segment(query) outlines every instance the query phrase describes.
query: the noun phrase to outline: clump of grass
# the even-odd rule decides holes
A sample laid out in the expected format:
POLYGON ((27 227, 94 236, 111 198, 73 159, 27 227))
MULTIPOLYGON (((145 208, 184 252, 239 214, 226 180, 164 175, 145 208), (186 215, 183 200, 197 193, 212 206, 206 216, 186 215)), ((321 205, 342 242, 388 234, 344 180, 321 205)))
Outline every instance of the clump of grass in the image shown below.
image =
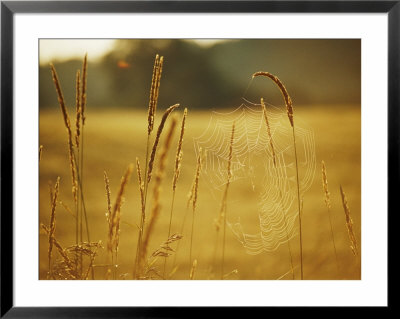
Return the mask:
MULTIPOLYGON (((62 270, 66 271, 67 276, 63 279, 78 279, 78 277, 76 273, 76 271, 74 271, 74 265, 72 261, 69 257, 66 252, 56 238, 53 235, 51 242, 52 242, 52 246, 54 245, 61 256, 65 265, 62 270)), ((51 232, 50 228, 46 226, 43 224, 41 224, 42 229, 50 236, 50 232, 51 232)), ((60 275, 60 271, 58 271, 56 275, 60 275)), ((55 275, 52 271, 52 275, 53 279, 55 275)))
MULTIPOLYGON (((141 254, 142 240, 145 218, 145 214, 147 198, 148 184, 149 158, 150 144, 150 140, 152 132, 154 128, 154 123, 156 112, 158 100, 159 90, 161 79, 162 70, 163 64, 163 58, 156 54, 154 63, 150 90, 148 111, 147 122, 148 120, 147 131, 147 138, 146 147, 144 181, 143 187, 144 199, 144 206, 142 203, 142 216, 139 227, 138 243, 137 245, 135 261, 134 272, 134 278, 136 278, 136 271, 138 267, 139 259, 138 259, 141 254)), ((141 192, 142 194, 141 186, 139 186, 141 192)), ((139 171, 140 174, 140 168, 139 171)))
MULTIPOLYGON (((95 257, 97 256, 97 249, 102 248, 101 241, 95 243, 85 242, 65 248, 63 248, 60 242, 53 235, 52 240, 53 245, 57 250, 57 251, 61 257, 61 259, 56 260, 53 265, 53 268, 51 276, 52 279, 71 280, 87 280, 91 271, 93 271, 95 257), (89 258, 89 263, 86 270, 83 274, 78 268, 76 264, 73 260, 75 260, 81 256, 85 256, 89 258), (94 251, 91 249, 94 248, 94 251)), ((41 227, 48 236, 50 233, 50 228, 41 223, 41 227)), ((81 267, 83 268, 83 262, 81 267)))
MULTIPOLYGON (((84 113, 86 102, 87 55, 85 56, 82 69, 82 80, 80 70, 76 74, 76 110, 75 137, 72 136, 72 130, 57 74, 52 66, 53 79, 68 135, 68 143, 74 199, 76 206, 76 213, 71 212, 66 205, 62 205, 77 220, 76 241, 75 245, 65 248, 55 239, 55 213, 59 188, 59 179, 50 191, 51 203, 50 226, 40 225, 49 237, 49 275, 61 279, 88 279, 91 271, 96 267, 107 267, 107 276, 117 279, 118 252, 120 236, 121 210, 124 193, 134 166, 130 164, 122 178, 119 190, 116 197, 115 204, 111 206, 111 194, 108 176, 104 173, 107 206, 106 217, 108 225, 107 251, 111 257, 112 271, 109 265, 95 265, 94 261, 101 243, 91 243, 88 235, 88 241, 84 243, 82 233, 82 219, 85 215, 87 225, 86 211, 84 204, 82 185, 83 151, 83 129, 85 121, 84 113), (62 258, 54 261, 56 251, 62 258), (75 157, 74 148, 79 156, 75 157), (80 257, 80 265, 76 262, 80 257), (82 258, 87 258, 85 264, 82 258)), ((163 114, 150 152, 150 140, 154 127, 164 58, 156 55, 153 70, 148 115, 146 156, 143 179, 139 159, 136 157, 136 165, 140 198, 140 222, 133 279, 152 279, 152 273, 165 280, 167 258, 176 252, 171 246, 175 241, 179 245, 183 236, 176 234, 171 235, 176 190, 181 168, 183 140, 187 110, 183 113, 180 135, 177 147, 172 182, 172 196, 167 239, 153 253, 149 253, 150 242, 154 237, 155 225, 161 212, 161 186, 166 168, 167 155, 170 148, 177 121, 173 118, 159 157, 158 147, 164 127, 169 116, 179 104, 169 107, 163 114), (147 222, 146 209, 147 191, 151 180, 154 185, 150 215, 147 222), (156 262, 160 257, 164 259, 164 272, 162 276, 158 271, 156 262)), ((227 179, 216 224, 217 228, 217 245, 219 230, 223 229, 221 268, 221 280, 238 273, 237 269, 225 274, 225 257, 228 191, 233 177, 232 166, 235 131, 235 122, 232 127, 227 164, 227 179)), ((298 213, 300 232, 301 279, 303 280, 302 201, 300 197, 299 178, 293 108, 291 99, 283 83, 275 76, 267 72, 257 72, 252 77, 265 76, 273 80, 280 90, 285 101, 289 121, 292 128, 294 151, 296 162, 296 172, 298 207, 298 213)), ((203 163, 203 153, 200 148, 193 184, 188 195, 187 214, 192 203, 192 220, 190 240, 189 263, 190 270, 189 279, 194 280, 199 258, 193 260, 192 252, 195 227, 196 210, 198 203, 198 191, 200 175, 203 163)), ((358 255, 358 249, 353 230, 353 224, 345 195, 341 186, 340 188, 353 255, 358 255)), ((266 107, 262 98, 261 103, 269 141, 269 145, 275 169, 277 169, 278 163, 266 107)), ((325 166, 323 161, 322 175, 326 206, 330 218, 330 200, 325 166)), ((291 262, 291 271, 294 279, 294 269, 287 228, 286 234, 291 262)), ((332 236, 336 259, 336 251, 331 220, 330 219, 332 236)), ((41 158, 42 145, 39 149, 39 162, 41 158)), ((177 270, 174 266, 170 276, 177 270)), ((122 274, 119 278, 126 278, 126 274, 122 274)), ((285 229, 287 224, 285 213, 285 229)))
MULTIPOLYGON (((87 71, 87 53, 84 58, 83 65, 82 84, 80 81, 80 72, 78 69, 76 76, 76 97, 75 101, 76 107, 76 123, 75 138, 73 137, 71 124, 58 76, 55 68, 53 64, 50 64, 53 82, 55 86, 56 91, 68 137, 68 149, 71 173, 72 189, 72 193, 75 205, 76 216, 75 239, 75 243, 77 246, 79 242, 83 242, 83 217, 85 218, 87 239, 89 243, 90 241, 89 226, 84 202, 83 189, 83 142, 85 117, 86 93, 87 71), (74 147, 76 147, 77 157, 74 148, 74 147)), ((80 256, 80 262, 82 265, 82 257, 80 256)), ((92 271, 92 277, 95 275, 92 271)), ((78 260, 74 261, 78 264, 78 260)))

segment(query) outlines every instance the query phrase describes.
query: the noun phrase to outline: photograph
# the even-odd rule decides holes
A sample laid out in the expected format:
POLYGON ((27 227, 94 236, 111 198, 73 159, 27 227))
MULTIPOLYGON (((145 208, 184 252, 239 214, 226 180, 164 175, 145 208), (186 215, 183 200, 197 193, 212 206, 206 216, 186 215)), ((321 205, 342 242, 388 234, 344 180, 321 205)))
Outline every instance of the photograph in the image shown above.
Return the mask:
POLYGON ((38 151, 39 197, 38 280, 361 280, 361 38, 305 39, 108 39, 40 38, 39 43, 39 138, 38 151))

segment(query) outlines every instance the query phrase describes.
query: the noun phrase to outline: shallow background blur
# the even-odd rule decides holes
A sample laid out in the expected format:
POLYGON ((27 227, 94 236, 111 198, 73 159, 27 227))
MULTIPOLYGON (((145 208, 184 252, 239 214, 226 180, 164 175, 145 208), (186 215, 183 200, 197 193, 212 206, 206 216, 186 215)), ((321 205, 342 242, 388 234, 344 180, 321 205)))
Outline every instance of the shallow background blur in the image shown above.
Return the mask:
MULTIPOLYGON (((200 136, 207 127, 213 110, 230 110, 240 105, 244 99, 257 103, 262 96, 268 103, 285 109, 281 94, 273 83, 264 79, 250 79, 255 71, 267 71, 278 76, 283 82, 291 95, 295 109, 295 116, 314 131, 317 163, 314 181, 304 200, 303 234, 304 248, 304 279, 359 279, 360 265, 351 253, 339 191, 339 185, 343 186, 347 196, 358 241, 361 245, 361 40, 277 40, 237 40, 223 41, 179 40, 111 40, 101 49, 94 49, 93 40, 45 40, 41 42, 39 78, 40 130, 40 144, 45 147, 40 165, 40 221, 48 225, 50 210, 48 183, 61 176, 60 201, 73 208, 66 134, 48 63, 52 60, 57 70, 71 118, 74 119, 75 83, 75 71, 81 68, 84 53, 88 51, 88 83, 85 134, 85 156, 84 189, 92 240, 107 241, 106 202, 103 175, 105 169, 109 175, 113 202, 119 186, 120 179, 129 163, 134 163, 137 156, 144 163, 147 132, 147 109, 154 58, 157 53, 165 57, 156 122, 157 126, 164 108, 178 102, 182 108, 175 111, 179 121, 185 106, 189 110, 184 141, 182 171, 178 185, 174 215, 173 232, 179 231, 185 214, 186 196, 190 188, 195 168, 195 155, 193 138, 200 136), (326 163, 332 202, 333 225, 340 264, 339 273, 336 268, 321 181, 321 159, 326 163), (64 48, 62 55, 53 48, 64 48)), ((239 270, 228 279, 277 279, 289 271, 287 245, 282 245, 275 251, 252 256, 248 255, 230 231, 227 232, 226 271, 239 270)), ((193 247, 194 257, 198 259, 197 279, 214 279, 216 274, 209 269, 214 259, 215 229, 213 222, 219 211, 221 194, 211 189, 200 178, 199 198, 193 247)), ((131 279, 136 246, 140 208, 136 175, 134 171, 125 194, 125 203, 122 208, 121 240, 119 257, 120 273, 131 279)), ((171 195, 170 185, 178 135, 176 131, 162 192, 162 209, 155 234, 150 243, 152 251, 166 239, 171 195)), ((233 216, 245 214, 257 224, 257 212, 251 208, 254 204, 244 189, 232 186, 227 203, 233 216)), ((74 219, 60 204, 57 210, 57 224, 56 237, 64 246, 73 245, 75 237, 74 219)), ((189 213, 176 261, 179 267, 173 279, 187 279, 189 274, 188 245, 191 217, 189 213)), ((40 234, 40 278, 45 279, 47 268, 47 236, 40 234)), ((298 237, 291 239, 295 265, 299 265, 298 237)), ((97 263, 107 263, 105 248, 99 255, 97 263)), ((100 267, 96 269, 96 279, 103 279, 105 270, 100 267)), ((167 263, 171 268, 173 255, 167 263)), ((299 266, 295 277, 299 279, 299 266)))

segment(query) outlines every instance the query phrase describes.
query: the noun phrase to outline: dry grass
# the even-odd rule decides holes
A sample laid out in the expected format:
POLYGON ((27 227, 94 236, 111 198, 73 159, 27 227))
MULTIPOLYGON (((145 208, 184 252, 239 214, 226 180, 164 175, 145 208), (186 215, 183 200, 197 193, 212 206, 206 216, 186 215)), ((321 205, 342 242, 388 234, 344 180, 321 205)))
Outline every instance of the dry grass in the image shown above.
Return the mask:
MULTIPOLYGON (((299 168, 297 164, 296 141, 292 101, 283 83, 275 76, 267 72, 257 72, 252 76, 266 76, 274 81, 281 90, 293 135, 295 165, 294 177, 297 182, 297 192, 300 244, 293 252, 287 239, 292 264, 288 272, 287 250, 279 248, 275 251, 254 256, 247 255, 226 225, 240 216, 250 232, 257 229, 256 202, 252 201, 251 192, 244 184, 232 183, 232 165, 235 134, 235 123, 232 128, 226 164, 227 182, 221 192, 199 182, 202 177, 202 162, 206 154, 195 152, 188 141, 204 132, 209 116, 209 112, 191 112, 191 120, 186 119, 187 109, 183 112, 181 128, 176 153, 170 152, 177 120, 173 117, 165 138, 162 133, 169 116, 180 104, 175 104, 167 109, 160 120, 151 152, 149 150, 153 128, 156 121, 156 111, 164 58, 156 56, 151 84, 149 107, 147 114, 127 110, 100 111, 91 113, 85 127, 85 162, 88 168, 83 179, 83 125, 85 121, 87 59, 85 55, 82 70, 82 82, 78 71, 76 78, 76 130, 74 143, 67 109, 55 68, 50 66, 63 117, 51 111, 41 112, 40 143, 46 147, 46 158, 40 162, 40 220, 43 224, 49 218, 49 226, 41 225, 48 242, 40 238, 40 279, 89 279, 91 273, 93 279, 179 279, 284 279, 299 266, 305 279, 360 279, 360 265, 351 260, 346 249, 344 231, 346 227, 353 254, 358 256, 360 232, 355 232, 347 198, 341 186, 337 194, 329 193, 326 168, 323 163, 322 176, 325 202, 329 217, 327 221, 319 188, 313 184, 302 205, 299 192, 299 168), (43 198, 48 198, 47 181, 59 175, 63 181, 68 174, 68 165, 72 179, 72 197, 65 192, 66 183, 60 184, 58 178, 54 188, 50 188, 50 217, 43 198), (223 231, 221 254, 221 271, 217 273, 213 267, 218 248, 218 226, 216 239, 209 234, 215 228, 215 219, 223 231), (87 232, 87 241, 82 237, 83 216, 92 230, 92 238, 101 239, 107 238, 107 250, 103 250, 100 242, 91 242, 87 232), (137 182, 130 182, 129 178, 134 168, 133 164, 129 165, 119 185, 115 182, 120 171, 136 157, 137 182), (331 250, 325 249, 334 242, 336 257, 342 266, 339 272, 334 270, 331 250), (66 135, 58 126, 60 118, 64 121, 68 136, 67 153, 62 142, 66 135), (330 218, 339 213, 340 200, 345 211, 346 223, 341 223, 339 218, 330 218), (192 210, 192 226, 184 227, 190 202, 192 210), (75 229, 75 245, 63 248, 62 243, 73 241, 73 224, 80 226, 75 229), (174 263, 168 274, 166 267, 167 258, 174 254, 174 263), (64 209, 57 213, 57 235, 55 231, 55 213, 58 202, 64 209), (115 203, 111 207, 111 190, 118 187, 115 203), (171 178, 172 184, 163 192, 164 177, 171 178), (299 254, 301 262, 294 264, 292 254, 299 254), (146 203, 150 203, 149 217, 146 216, 146 203), (166 203, 171 204, 169 214, 164 208, 166 203), (145 163, 143 180, 140 164, 145 163), (124 215, 120 212, 125 196, 124 215), (331 236, 326 236, 326 229, 331 229, 331 236), (158 144, 162 142, 163 147, 159 153, 158 144), (47 246, 47 258, 42 257, 47 246), (185 152, 185 165, 181 162, 185 152), (157 171, 152 180, 154 166, 157 171), (147 197, 149 186, 153 190, 147 197), (53 245, 57 250, 57 257, 53 251, 53 245), (85 192, 81 185, 85 180, 85 192), (104 224, 104 213, 108 220, 104 224), (163 264, 165 271, 159 272, 163 264), (42 262, 47 259, 47 267, 42 262), (194 246, 196 253, 193 259, 194 246), (228 203, 230 208, 227 216, 228 203)), ((348 191, 356 226, 360 224, 360 111, 356 107, 338 109, 296 109, 296 118, 305 119, 316 130, 317 158, 330 158, 330 185, 344 184, 348 191), (335 131, 336 143, 330 139, 331 131, 335 131)), ((264 119, 269 138, 269 146, 276 167, 275 148, 266 106, 261 99, 264 119)), ((256 176, 258 184, 265 181, 256 176)))
POLYGON ((147 252, 150 239, 155 226, 156 221, 159 215, 161 208, 160 200, 161 184, 164 177, 164 173, 165 169, 168 152, 170 148, 171 143, 177 120, 173 119, 166 137, 161 154, 160 155, 157 174, 156 175, 154 184, 153 189, 153 204, 147 227, 144 236, 140 252, 138 266, 139 264, 139 277, 141 277, 146 260, 147 252))
POLYGON ((227 180, 223 197, 221 206, 220 215, 220 220, 223 219, 223 234, 222 249, 221 272, 221 280, 224 279, 224 274, 225 276, 224 270, 225 252, 226 236, 227 214, 227 203, 229 186, 231 182, 232 176, 232 171, 231 169, 233 152, 233 148, 235 132, 235 123, 233 123, 232 126, 230 141, 229 146, 229 150, 227 168, 227 180))
POLYGON ((354 255, 357 256, 358 254, 358 247, 356 238, 353 229, 353 221, 350 215, 350 211, 347 200, 346 196, 341 185, 340 186, 340 191, 343 205, 344 213, 345 211, 346 224, 350 241, 351 244, 350 247, 354 255))
POLYGON ((58 98, 64 121, 65 126, 67 130, 68 136, 68 142, 69 158, 71 171, 72 187, 72 191, 74 198, 75 202, 77 202, 77 187, 76 166, 75 157, 73 147, 73 140, 71 128, 70 120, 66 106, 58 77, 54 65, 51 64, 51 70, 54 84, 55 84, 56 91, 58 98))
POLYGON ((193 183, 192 189, 190 193, 188 205, 189 205, 191 199, 192 203, 192 224, 190 238, 189 262, 189 265, 193 264, 192 263, 192 252, 193 244, 194 230, 196 211, 196 207, 197 203, 198 195, 199 182, 202 165, 202 151, 201 148, 197 157, 197 162, 196 171, 193 183))
MULTIPOLYGON (((266 126, 269 139, 269 143, 271 150, 275 172, 277 177, 279 174, 277 164, 276 156, 273 139, 271 132, 270 123, 269 124, 267 109, 265 105, 264 100, 262 97, 260 101, 263 110, 263 114, 266 126)), ((289 235, 287 223, 287 215, 285 211, 284 216, 284 224, 287 243, 290 260, 290 264, 292 276, 293 281, 295 279, 294 272, 293 256, 290 244, 290 240, 289 235)), ((283 196, 282 191, 283 190, 279 189, 279 204, 282 211, 284 211, 283 202, 283 196)))
POLYGON ((286 108, 287 110, 287 114, 291 125, 293 128, 294 124, 293 107, 291 98, 286 88, 279 78, 276 76, 268 72, 263 71, 259 71, 259 72, 254 73, 252 77, 253 78, 260 76, 268 77, 269 78, 276 83, 276 84, 279 88, 285 101, 286 108))
MULTIPOLYGON (((321 187, 321 178, 316 178, 305 199, 303 218, 305 279, 358 279, 354 266, 354 257, 348 245, 348 237, 339 187, 340 183, 345 190, 354 225, 361 225, 360 191, 361 187, 360 154, 360 111, 355 108, 338 106, 331 108, 321 107, 310 109, 298 107, 297 115, 308 122, 316 130, 317 159, 326 159, 328 167, 332 221, 335 232, 335 241, 341 268, 341 276, 337 277, 328 217, 321 187)), ((146 113, 115 109, 91 114, 86 129, 87 142, 86 161, 89 168, 85 177, 85 196, 93 239, 107 242, 107 228, 104 218, 107 208, 103 176, 105 168, 110 178, 110 189, 118 189, 121 174, 131 160, 139 156, 140 163, 144 162, 145 142, 146 113), (107 154, 120 154, 110 158, 107 154)), ((60 192, 60 201, 69 207, 73 208, 73 199, 70 192, 68 151, 64 148, 65 132, 59 112, 55 111, 41 112, 40 143, 45 146, 45 153, 40 163, 40 221, 48 224, 50 214, 48 181, 61 177, 60 192)), ((185 138, 183 145, 184 159, 178 184, 171 233, 178 232, 185 237, 180 241, 175 264, 179 267, 173 279, 188 279, 189 267, 190 213, 182 230, 188 199, 187 195, 191 191, 197 160, 192 139, 202 133, 208 123, 209 113, 192 111, 187 120, 185 138)), ((255 256, 248 255, 228 230, 226 241, 225 266, 227 270, 237 269, 239 273, 231 275, 229 279, 276 279, 290 270, 287 261, 287 247, 282 247, 276 251, 255 256)), ((197 213, 195 236, 193 242, 199 264, 196 279, 209 279, 208 267, 212 264, 215 244, 215 230, 214 221, 219 215, 222 193, 213 190, 200 180, 197 213)), ((126 200, 122 217, 119 259, 121 273, 132 273, 139 229, 135 225, 139 223, 141 216, 141 197, 137 179, 131 179, 126 188, 126 200)), ((242 222, 251 227, 257 222, 255 206, 249 199, 251 193, 245 185, 231 184, 228 201, 230 212, 229 222, 241 216, 242 222)), ((168 178, 173 178, 175 152, 171 152, 168 162, 172 164, 166 171, 165 188, 159 200, 164 204, 154 231, 152 241, 156 246, 165 241, 169 225, 169 207, 171 200, 171 187, 166 185, 168 178)), ((67 243, 74 239, 74 217, 60 205, 57 218, 57 238, 67 243)), ((40 236, 41 278, 46 278, 47 268, 47 236, 40 236)), ((107 255, 100 249, 96 259, 99 264, 107 264, 107 255)), ((95 267, 95 279, 106 278, 102 268, 95 267)), ((291 241, 294 256, 298 256, 297 241, 291 241)), ((354 229, 355 238, 360 239, 360 227, 354 229)), ((154 245, 149 251, 156 250, 154 245)))
POLYGON ((157 130, 156 136, 153 145, 148 165, 147 180, 147 184, 150 183, 156 154, 158 144, 160 140, 162 132, 168 117, 172 112, 172 111, 178 107, 179 107, 179 103, 171 106, 164 112, 161 121, 157 130))
POLYGON ((331 210, 330 193, 328 188, 328 184, 327 173, 325 163, 326 162, 322 161, 322 182, 325 198, 325 206, 326 204, 328 214, 330 227, 332 242, 334 250, 336 263, 338 272, 339 272, 339 263, 338 259, 334 233, 332 224, 331 210))
POLYGON ((298 209, 299 231, 300 258, 301 280, 304 276, 303 271, 303 251, 302 228, 302 222, 300 191, 299 174, 297 148, 294 121, 293 107, 291 98, 286 88, 280 79, 276 76, 268 72, 259 71, 253 74, 252 79, 258 76, 262 76, 270 78, 279 88, 281 92, 285 102, 288 117, 291 127, 292 127, 293 143, 295 161, 296 175, 297 195, 298 209))

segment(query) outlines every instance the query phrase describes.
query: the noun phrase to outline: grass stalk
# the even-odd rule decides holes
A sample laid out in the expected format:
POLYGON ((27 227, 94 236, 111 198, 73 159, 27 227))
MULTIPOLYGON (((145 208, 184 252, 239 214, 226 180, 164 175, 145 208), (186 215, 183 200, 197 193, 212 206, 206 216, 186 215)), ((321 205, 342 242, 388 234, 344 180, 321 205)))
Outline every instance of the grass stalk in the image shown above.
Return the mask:
POLYGON ((340 190, 342 201, 343 207, 345 214, 345 220, 349 238, 350 242, 350 247, 354 256, 357 258, 356 261, 356 265, 359 270, 359 277, 361 280, 361 256, 360 256, 357 242, 353 227, 353 220, 352 220, 348 203, 346 196, 341 185, 340 186, 340 190))
POLYGON ((354 233, 353 226, 353 221, 351 217, 350 211, 347 200, 346 196, 341 185, 340 186, 340 191, 342 200, 343 208, 345 213, 345 217, 346 225, 350 242, 350 247, 354 256, 358 256, 358 247, 356 238, 354 233))
POLYGON ((299 177, 298 160, 297 151, 295 130, 294 121, 293 107, 291 98, 285 86, 278 77, 268 72, 260 71, 253 74, 252 78, 259 76, 270 78, 278 87, 284 99, 286 107, 288 117, 292 130, 293 141, 295 162, 296 174, 297 196, 298 209, 299 229, 299 238, 300 252, 301 274, 301 280, 303 280, 303 254, 302 231, 302 226, 301 221, 302 217, 301 214, 300 191, 299 177))
POLYGON ((145 202, 144 185, 141 174, 140 162, 138 158, 136 158, 136 162, 138 181, 139 190, 141 198, 141 214, 139 230, 138 237, 136 253, 135 260, 134 270, 133 274, 133 278, 136 278, 136 276, 138 265, 138 261, 142 239, 145 222, 145 202))
MULTIPOLYGON (((194 181, 187 196, 187 198, 188 198, 185 212, 181 225, 180 230, 180 234, 183 234, 184 230, 184 225, 185 227, 187 217, 189 213, 190 204, 192 200, 193 196, 194 185, 194 181)), ((174 255, 174 259, 172 268, 174 269, 176 266, 177 253, 178 253, 180 246, 180 242, 182 241, 179 241, 177 245, 176 250, 174 255)))
POLYGON ((322 166, 322 184, 324 192, 325 197, 324 199, 327 210, 329 220, 331 235, 332 242, 335 256, 337 271, 339 275, 340 272, 339 267, 339 263, 337 253, 332 222, 331 211, 330 195, 328 187, 327 173, 325 163, 323 160, 321 164, 322 166))
MULTIPOLYGON (((168 232, 168 239, 171 235, 171 230, 173 213, 175 198, 177 183, 180 174, 180 170, 183 152, 182 153, 183 138, 185 129, 185 125, 187 113, 187 108, 185 108, 184 113, 182 118, 180 134, 175 158, 175 162, 174 173, 172 183, 172 196, 170 214, 168 232)), ((163 277, 165 280, 165 276, 167 259, 165 257, 164 262, 163 277)))
POLYGON ((173 119, 170 127, 164 142, 163 148, 159 160, 157 173, 155 177, 155 181, 153 191, 153 204, 148 224, 144 233, 141 250, 140 248, 139 264, 136 276, 139 276, 139 279, 143 274, 143 270, 146 258, 149 242, 152 232, 154 231, 155 223, 158 218, 161 208, 160 199, 161 185, 164 175, 165 168, 166 164, 167 156, 169 150, 176 124, 176 120, 173 119))
MULTIPOLYGON (((277 163, 275 150, 269 122, 268 117, 267 111, 263 98, 261 98, 261 104, 263 111, 264 119, 266 124, 270 147, 273 158, 273 162, 276 175, 279 178, 277 163)), ((288 246, 288 250, 290 259, 291 270, 292 276, 292 280, 296 279, 295 278, 294 272, 293 257, 290 244, 290 240, 288 232, 287 221, 287 215, 282 203, 283 202, 283 198, 282 189, 281 189, 278 184, 279 190, 279 199, 280 207, 283 213, 284 217, 284 223, 287 242, 288 246)))
POLYGON ((232 176, 231 164, 232 162, 233 147, 235 128, 235 123, 233 123, 232 128, 231 134, 229 151, 227 169, 227 180, 221 206, 220 214, 220 218, 222 217, 224 221, 223 224, 223 235, 222 248, 221 271, 221 280, 225 279, 224 278, 224 269, 225 253, 226 231, 226 225, 227 205, 227 201, 228 191, 230 184, 232 176))
POLYGON ((198 190, 199 180, 202 164, 201 158, 202 154, 202 150, 200 149, 197 159, 197 164, 195 176, 193 185, 193 189, 192 196, 193 196, 192 201, 192 220, 191 235, 190 239, 189 260, 189 265, 192 265, 192 252, 193 242, 194 232, 195 214, 197 202, 198 194, 198 190))
POLYGON ((300 193, 299 179, 298 166, 297 147, 296 144, 295 133, 294 124, 292 127, 293 140, 295 159, 296 174, 297 194, 298 207, 299 229, 300 249, 300 255, 301 269, 300 267, 301 273, 301 280, 303 280, 303 252, 302 231, 302 216, 301 212, 300 193))
POLYGON ((52 200, 51 206, 50 223, 48 235, 49 248, 48 251, 48 261, 49 277, 52 274, 51 263, 52 250, 55 236, 56 222, 56 212, 57 200, 59 189, 59 185, 60 179, 58 176, 56 183, 54 187, 54 194, 52 200))

